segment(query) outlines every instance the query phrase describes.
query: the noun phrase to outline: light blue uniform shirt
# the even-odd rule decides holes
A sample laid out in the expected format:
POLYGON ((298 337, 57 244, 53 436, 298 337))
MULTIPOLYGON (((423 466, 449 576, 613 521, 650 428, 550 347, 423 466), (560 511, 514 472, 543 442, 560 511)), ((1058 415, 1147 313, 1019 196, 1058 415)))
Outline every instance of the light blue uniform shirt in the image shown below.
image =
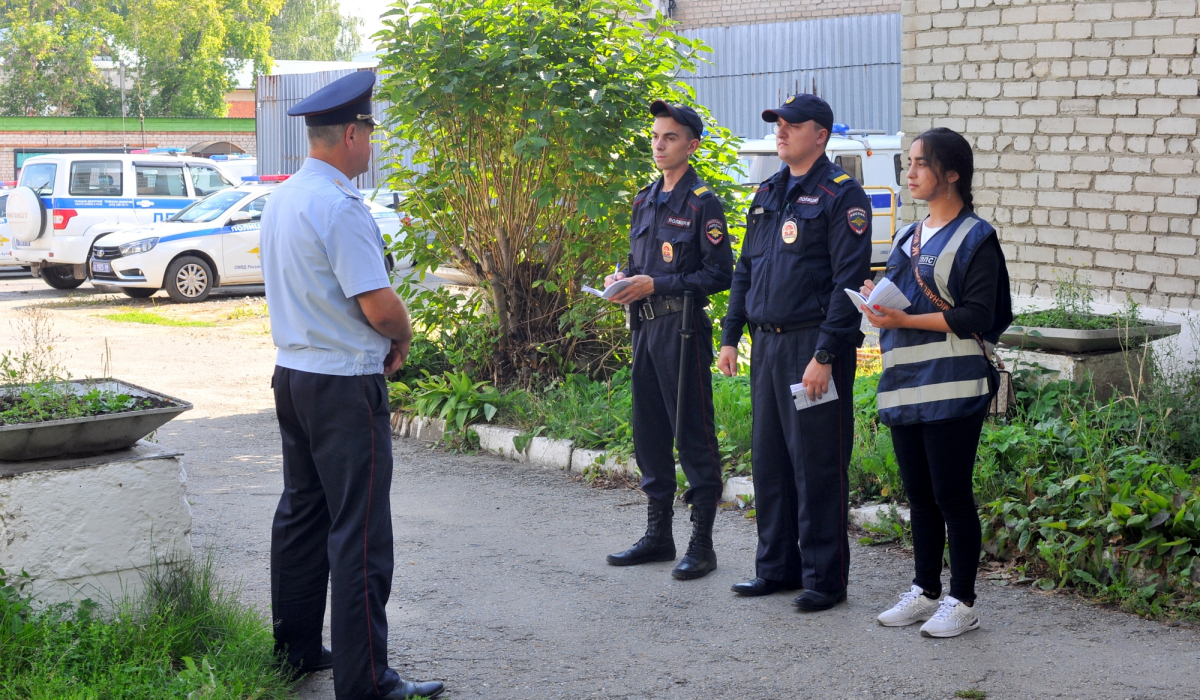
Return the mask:
POLYGON ((301 371, 331 375, 352 376, 381 373, 392 342, 372 328, 354 296, 391 285, 384 265, 382 236, 352 179, 322 160, 307 158, 301 169, 274 189, 266 204, 261 218, 260 253, 273 339, 278 349, 276 365, 301 371))

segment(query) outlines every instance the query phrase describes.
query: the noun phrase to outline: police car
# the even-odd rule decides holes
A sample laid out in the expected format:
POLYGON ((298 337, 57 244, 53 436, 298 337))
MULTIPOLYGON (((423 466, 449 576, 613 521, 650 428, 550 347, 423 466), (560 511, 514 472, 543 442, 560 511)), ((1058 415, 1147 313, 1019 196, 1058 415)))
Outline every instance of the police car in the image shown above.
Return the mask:
MULTIPOLYGON (((98 241, 88 262, 89 275, 95 283, 118 286, 129 297, 146 298, 163 288, 177 302, 201 302, 219 285, 263 284, 259 245, 261 213, 276 183, 287 179, 287 175, 246 176, 241 186, 220 191, 194 203, 163 222, 113 232, 98 241)), ((378 205, 367 203, 372 215, 383 234, 393 240, 400 236, 401 223, 396 213, 378 205)))
MULTIPOLYGON (((835 124, 826 149, 826 155, 860 183, 872 201, 873 224, 872 269, 882 269, 886 264, 894 234, 901 226, 898 215, 903 174, 901 133, 889 135, 882 131, 854 130, 843 124, 835 124)), ((777 154, 774 134, 761 139, 744 141, 739 148, 739 161, 743 175, 743 184, 755 186, 774 175, 783 165, 777 154)))
POLYGON ((8 194, 6 214, 13 244, 13 256, 24 265, 28 265, 51 286, 60 289, 75 289, 88 278, 86 262, 97 239, 121 228, 163 221, 200 198, 234 186, 235 180, 209 159, 180 155, 183 149, 154 149, 126 154, 88 153, 53 154, 36 156, 24 161, 18 186, 8 194))

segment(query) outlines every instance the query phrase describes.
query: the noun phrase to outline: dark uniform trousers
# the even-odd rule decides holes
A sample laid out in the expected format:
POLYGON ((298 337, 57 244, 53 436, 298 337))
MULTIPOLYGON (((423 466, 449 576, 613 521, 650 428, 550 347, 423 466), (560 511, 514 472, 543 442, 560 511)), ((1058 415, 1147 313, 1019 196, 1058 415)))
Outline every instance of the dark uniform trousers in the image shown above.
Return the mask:
POLYGON ((335 692, 337 700, 358 700, 383 696, 397 685, 400 677, 388 667, 386 605, 390 593, 393 571, 393 544, 389 494, 392 476, 391 436, 387 390, 383 375, 339 376, 310 373, 276 366, 272 383, 282 440, 284 489, 273 522, 271 560, 272 613, 276 648, 293 664, 314 663, 320 658, 327 588, 331 582, 331 643, 335 692))
POLYGON ((789 386, 799 383, 816 350, 820 327, 777 333, 754 331, 751 358, 752 407, 753 411, 752 460, 759 541, 756 558, 757 576, 767 579, 801 581, 805 589, 831 593, 847 588, 849 566, 848 515, 848 469, 853 441, 853 386, 857 360, 854 348, 842 346, 832 364, 832 377, 839 399, 797 411, 789 386))
MULTIPOLYGON (((636 460, 643 477, 641 487, 650 499, 673 501, 677 487, 673 449, 677 401, 682 311, 643 321, 639 330, 633 334, 632 388, 633 394, 633 432, 636 460)), ((693 309, 694 333, 685 374, 685 409, 680 462, 690 487, 685 496, 687 503, 717 506, 722 490, 719 452, 714 422, 711 365, 713 357, 712 344, 712 323, 703 309, 693 309)))

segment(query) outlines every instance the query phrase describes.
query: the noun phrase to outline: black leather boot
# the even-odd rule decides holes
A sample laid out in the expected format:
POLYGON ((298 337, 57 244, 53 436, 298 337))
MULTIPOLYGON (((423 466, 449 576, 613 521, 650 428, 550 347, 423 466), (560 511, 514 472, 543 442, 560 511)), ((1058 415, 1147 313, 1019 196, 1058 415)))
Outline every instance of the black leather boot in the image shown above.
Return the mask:
POLYGON ((691 580, 706 576, 717 568, 717 560, 713 545, 712 534, 716 513, 715 507, 703 508, 693 505, 691 515, 693 530, 686 554, 672 572, 674 578, 680 580, 691 580))
POLYGON ((672 501, 659 501, 651 500, 648 505, 648 524, 646 534, 631 548, 619 553, 607 555, 607 563, 616 566, 628 566, 646 563, 672 561, 677 557, 672 530, 673 506, 672 501))

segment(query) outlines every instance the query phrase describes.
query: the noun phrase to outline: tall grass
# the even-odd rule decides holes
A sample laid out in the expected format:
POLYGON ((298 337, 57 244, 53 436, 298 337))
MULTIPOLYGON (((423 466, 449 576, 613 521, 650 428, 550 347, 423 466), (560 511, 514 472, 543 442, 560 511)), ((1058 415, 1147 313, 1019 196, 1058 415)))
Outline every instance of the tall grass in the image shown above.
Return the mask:
POLYGON ((176 564, 158 564, 143 573, 143 592, 99 603, 90 600, 41 608, 25 593, 27 580, 0 572, 0 697, 34 700, 142 700, 151 699, 260 700, 291 698, 289 677, 277 666, 270 623, 238 600, 237 591, 217 580, 215 556, 210 549, 203 558, 176 564))

